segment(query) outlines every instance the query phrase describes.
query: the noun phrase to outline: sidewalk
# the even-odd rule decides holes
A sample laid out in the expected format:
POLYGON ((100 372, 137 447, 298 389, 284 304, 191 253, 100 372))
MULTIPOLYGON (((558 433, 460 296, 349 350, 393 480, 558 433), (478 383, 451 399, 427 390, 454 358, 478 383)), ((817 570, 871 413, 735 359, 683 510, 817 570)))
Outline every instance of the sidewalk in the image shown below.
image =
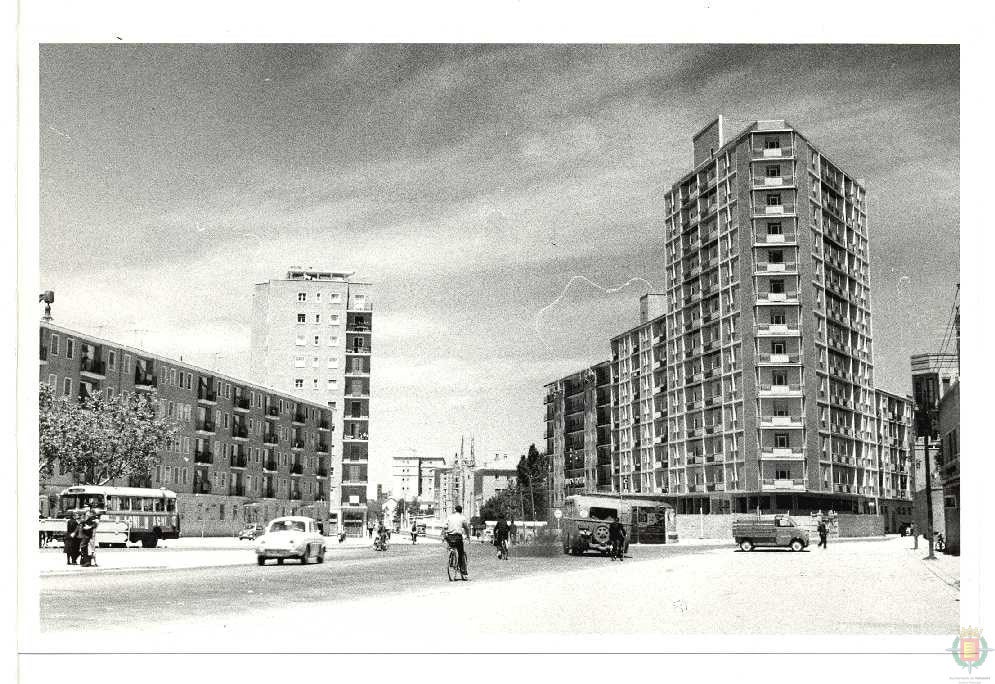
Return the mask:
POLYGON ((919 548, 914 550, 912 537, 899 537, 895 541, 905 547, 906 555, 910 562, 918 562, 924 570, 930 573, 941 581, 953 588, 959 590, 960 584, 960 557, 945 554, 941 552, 934 552, 935 560, 928 560, 929 549, 925 540, 920 539, 919 548))

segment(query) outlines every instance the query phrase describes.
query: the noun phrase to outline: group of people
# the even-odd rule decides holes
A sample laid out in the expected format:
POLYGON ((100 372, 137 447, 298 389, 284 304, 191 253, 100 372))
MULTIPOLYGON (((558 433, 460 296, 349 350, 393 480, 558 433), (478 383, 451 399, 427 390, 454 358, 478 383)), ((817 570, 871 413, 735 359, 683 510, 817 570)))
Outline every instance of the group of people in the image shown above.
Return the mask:
POLYGON ((97 545, 95 539, 99 516, 94 509, 90 508, 89 510, 80 514, 74 512, 70 513, 64 538, 64 548, 67 559, 67 564, 85 567, 97 567, 95 555, 97 545))

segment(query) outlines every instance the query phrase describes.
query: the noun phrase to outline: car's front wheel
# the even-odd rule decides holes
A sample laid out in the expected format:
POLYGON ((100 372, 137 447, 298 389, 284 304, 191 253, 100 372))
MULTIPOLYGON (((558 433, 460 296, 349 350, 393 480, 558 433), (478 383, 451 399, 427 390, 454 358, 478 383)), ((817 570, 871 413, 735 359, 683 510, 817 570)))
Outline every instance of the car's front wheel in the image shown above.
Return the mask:
POLYGON ((799 540, 795 539, 790 544, 790 549, 796 552, 801 551, 804 547, 803 543, 799 540))
POLYGON ((266 558, 267 557, 259 555, 261 556, 257 556, 257 563, 260 567, 261 566, 265 565, 266 559, 266 558))
POLYGON ((741 550, 746 551, 751 551, 754 547, 753 543, 749 540, 743 540, 739 545, 741 550))

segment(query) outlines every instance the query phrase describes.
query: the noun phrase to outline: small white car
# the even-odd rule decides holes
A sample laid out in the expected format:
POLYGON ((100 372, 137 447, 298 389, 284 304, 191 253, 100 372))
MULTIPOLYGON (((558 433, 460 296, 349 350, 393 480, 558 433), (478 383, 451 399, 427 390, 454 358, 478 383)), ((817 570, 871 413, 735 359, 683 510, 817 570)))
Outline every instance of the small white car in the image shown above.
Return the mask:
POLYGON ((326 539, 319 533, 316 521, 309 517, 295 516, 277 518, 269 522, 263 535, 256 540, 257 565, 264 565, 269 558, 274 558, 281 566, 286 558, 300 559, 301 564, 306 564, 313 558, 318 564, 324 561, 326 539))

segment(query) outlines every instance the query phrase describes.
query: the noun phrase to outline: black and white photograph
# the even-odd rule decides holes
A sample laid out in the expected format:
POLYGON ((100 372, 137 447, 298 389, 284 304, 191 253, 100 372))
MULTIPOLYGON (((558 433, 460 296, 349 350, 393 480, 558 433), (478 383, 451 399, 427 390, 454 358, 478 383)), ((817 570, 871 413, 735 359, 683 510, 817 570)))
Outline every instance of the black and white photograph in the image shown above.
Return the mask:
MULTIPOLYGON (((171 653, 608 653, 617 666, 629 652, 811 652, 799 675, 840 653, 921 653, 922 671, 939 680, 988 678, 984 609, 982 444, 967 438, 965 505, 961 507, 961 45, 952 40, 798 41, 788 14, 754 15, 782 28, 764 40, 573 41, 355 40, 147 39, 111 28, 71 40, 36 32, 19 53, 36 71, 21 100, 18 213, 18 615, 20 652, 150 654, 160 666, 171 653)), ((985 281, 964 281, 978 318, 985 281)), ((285 676, 333 676, 299 667, 287 655, 285 676)), ((964 338, 973 375, 981 333, 964 338)))

